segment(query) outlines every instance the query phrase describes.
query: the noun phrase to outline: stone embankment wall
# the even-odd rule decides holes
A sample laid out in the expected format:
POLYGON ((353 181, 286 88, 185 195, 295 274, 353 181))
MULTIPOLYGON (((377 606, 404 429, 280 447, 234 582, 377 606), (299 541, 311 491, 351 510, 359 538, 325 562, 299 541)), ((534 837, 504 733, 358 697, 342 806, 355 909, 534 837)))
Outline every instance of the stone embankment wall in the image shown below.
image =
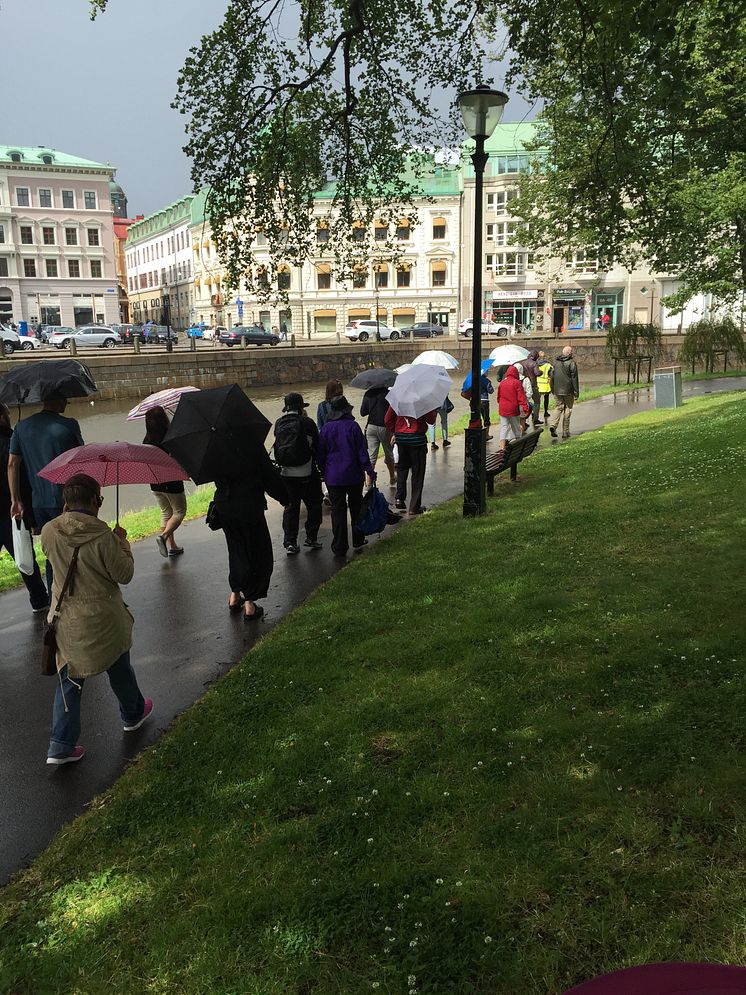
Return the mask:
MULTIPOLYGON (((182 347, 170 354, 145 348, 138 355, 129 349, 101 350, 79 353, 78 358, 89 366, 99 388, 98 398, 138 398, 169 386, 207 387, 236 382, 246 386, 281 386, 324 381, 336 377, 347 383, 356 373, 370 366, 395 367, 410 361, 424 349, 444 349, 457 358, 464 373, 470 365, 471 340, 444 338, 391 343, 299 344, 294 347, 282 344, 275 347, 232 347, 200 348, 194 352, 182 347)), ((520 344, 527 348, 543 349, 550 359, 559 354, 564 345, 571 344, 581 370, 597 370, 610 367, 602 337, 568 336, 561 339, 521 338, 520 344)), ((67 353, 50 353, 44 349, 33 356, 19 352, 11 359, 0 361, 0 374, 18 364, 66 357, 67 353)), ((683 339, 673 335, 664 337, 663 353, 655 365, 664 366, 676 362, 683 339)), ((505 341, 491 338, 483 341, 482 355, 485 359, 493 349, 505 341)))

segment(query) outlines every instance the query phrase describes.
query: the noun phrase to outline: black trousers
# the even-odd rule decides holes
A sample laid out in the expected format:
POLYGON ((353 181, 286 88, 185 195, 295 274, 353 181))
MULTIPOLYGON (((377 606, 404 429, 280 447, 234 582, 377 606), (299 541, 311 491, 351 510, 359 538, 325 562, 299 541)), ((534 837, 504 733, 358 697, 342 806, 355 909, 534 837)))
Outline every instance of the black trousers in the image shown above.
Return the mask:
MULTIPOLYGON (((39 567, 34 555, 34 571, 30 576, 18 571, 27 589, 32 609, 42 608, 49 603, 50 599, 45 585, 42 579, 39 567)), ((4 547, 13 558, 13 551, 12 520, 9 516, 0 518, 0 551, 4 547)))
POLYGON ((398 445, 399 461, 397 465, 397 483, 395 499, 397 503, 406 503, 407 493, 407 483, 411 472, 411 494, 409 506, 410 513, 416 513, 421 506, 427 455, 427 445, 398 445))
POLYGON ((254 601, 266 597, 273 570, 273 555, 271 538, 265 518, 240 519, 232 517, 225 517, 221 512, 221 519, 228 549, 229 567, 229 584, 232 592, 241 593, 247 600, 254 601))
POLYGON ((541 398, 543 398, 544 410, 544 416, 548 415, 549 410, 550 392, 544 393, 538 393, 539 401, 537 405, 537 416, 541 405, 541 398))
POLYGON ((343 555, 347 553, 349 546, 348 519, 348 509, 352 527, 352 545, 356 548, 364 544, 365 536, 357 530, 355 524, 359 516, 362 504, 362 483, 351 486, 328 486, 329 497, 331 502, 332 536, 332 552, 336 555, 343 555))
POLYGON ((289 503, 283 514, 284 545, 296 544, 298 537, 301 502, 306 508, 305 534, 308 540, 316 541, 322 520, 322 492, 321 479, 318 471, 314 470, 309 476, 301 477, 282 476, 289 495, 289 503))
POLYGON ((480 400, 480 408, 484 425, 488 427, 491 425, 490 410, 490 404, 489 399, 485 400, 480 400))

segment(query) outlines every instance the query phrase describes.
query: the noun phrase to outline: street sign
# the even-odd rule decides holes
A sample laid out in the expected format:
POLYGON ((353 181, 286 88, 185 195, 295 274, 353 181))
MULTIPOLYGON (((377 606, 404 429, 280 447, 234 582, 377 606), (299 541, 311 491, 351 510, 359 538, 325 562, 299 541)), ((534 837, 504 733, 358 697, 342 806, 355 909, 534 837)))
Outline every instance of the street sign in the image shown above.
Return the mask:
POLYGON ((244 301, 240 298, 236 298, 237 311, 239 320, 241 322, 243 315, 244 301))

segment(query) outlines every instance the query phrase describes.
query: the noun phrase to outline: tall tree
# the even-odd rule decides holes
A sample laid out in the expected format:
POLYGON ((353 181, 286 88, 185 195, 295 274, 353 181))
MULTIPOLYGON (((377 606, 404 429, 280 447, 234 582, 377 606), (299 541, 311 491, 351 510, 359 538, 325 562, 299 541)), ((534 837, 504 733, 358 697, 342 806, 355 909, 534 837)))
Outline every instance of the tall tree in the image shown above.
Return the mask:
POLYGON ((595 248, 602 263, 617 260, 629 265, 644 259, 657 271, 680 276, 684 285, 672 303, 681 304, 700 291, 731 301, 743 300, 746 266, 746 4, 741 0, 557 0, 511 0, 500 5, 514 57, 511 79, 527 96, 546 102, 537 122, 535 150, 542 150, 537 169, 523 184, 518 212, 529 225, 525 238, 531 246, 560 255, 574 248, 595 248))

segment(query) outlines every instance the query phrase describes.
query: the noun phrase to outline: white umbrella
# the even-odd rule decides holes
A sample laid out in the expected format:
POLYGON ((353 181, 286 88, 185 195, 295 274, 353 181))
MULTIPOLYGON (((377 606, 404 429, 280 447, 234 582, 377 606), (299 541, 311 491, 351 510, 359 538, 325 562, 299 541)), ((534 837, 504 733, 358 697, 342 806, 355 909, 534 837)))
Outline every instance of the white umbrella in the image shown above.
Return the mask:
POLYGON ((402 417, 419 418, 432 411, 440 408, 453 385, 449 376, 443 368, 424 365, 412 367, 399 375, 396 382, 387 395, 387 400, 395 412, 402 417))
POLYGON ((160 406, 173 414, 182 394, 200 390, 192 386, 184 386, 165 389, 148 396, 132 408, 127 417, 128 421, 144 418, 148 410, 160 406))
POLYGON ((493 360, 495 365, 509 365, 527 358, 529 354, 528 350, 516 345, 505 345, 496 347, 491 353, 489 357, 493 360))
POLYGON ((400 374, 412 368, 413 364, 409 363, 405 363, 395 368, 395 373, 400 374))
POLYGON ((459 364, 457 359, 449 353, 438 350, 433 350, 420 353, 413 361, 412 365, 427 365, 439 367, 446 369, 453 369, 458 368, 459 364))

